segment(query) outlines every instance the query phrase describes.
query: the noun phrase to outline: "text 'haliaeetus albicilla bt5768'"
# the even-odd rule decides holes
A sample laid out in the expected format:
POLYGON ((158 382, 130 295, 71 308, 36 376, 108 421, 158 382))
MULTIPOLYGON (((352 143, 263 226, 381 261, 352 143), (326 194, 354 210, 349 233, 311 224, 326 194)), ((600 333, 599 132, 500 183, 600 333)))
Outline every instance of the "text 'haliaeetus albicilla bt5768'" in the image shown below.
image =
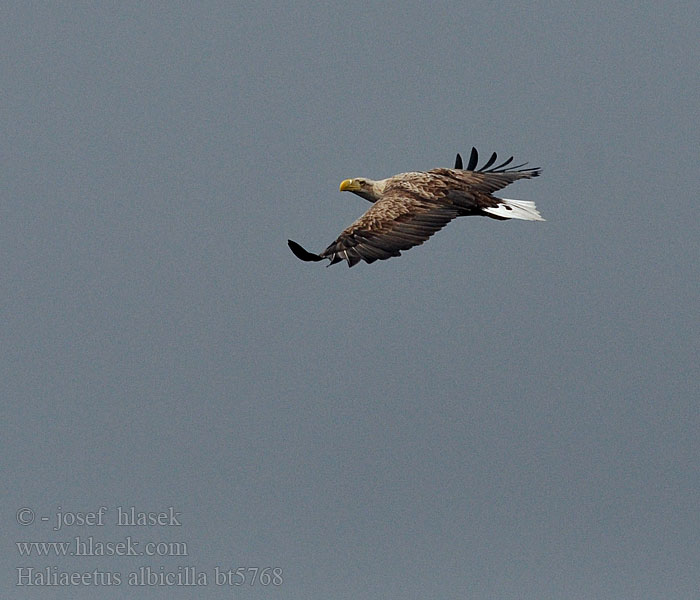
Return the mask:
POLYGON ((461 155, 457 155, 454 169, 438 168, 425 172, 407 172, 377 181, 365 178, 346 179, 340 185, 340 191, 349 191, 373 203, 372 207, 341 233, 339 237, 320 254, 313 254, 294 241, 288 240, 289 247, 298 258, 305 261, 318 261, 329 259, 331 265, 346 260, 350 268, 362 260, 368 263, 400 255, 400 251, 421 244, 456 217, 478 215, 502 220, 513 219, 543 221, 533 202, 493 197, 492 193, 505 187, 514 181, 536 177, 540 174, 540 168, 523 168, 527 163, 509 167, 513 157, 494 167, 497 157, 495 152, 481 168, 477 169, 478 152, 473 147, 468 165, 464 170, 461 155))

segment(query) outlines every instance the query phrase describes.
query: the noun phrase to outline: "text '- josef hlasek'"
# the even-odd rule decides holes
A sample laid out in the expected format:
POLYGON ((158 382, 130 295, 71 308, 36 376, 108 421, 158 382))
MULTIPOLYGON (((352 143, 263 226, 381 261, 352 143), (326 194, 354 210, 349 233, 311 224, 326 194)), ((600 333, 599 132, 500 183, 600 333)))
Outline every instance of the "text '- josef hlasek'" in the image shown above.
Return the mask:
MULTIPOLYGON (((108 518, 109 509, 103 505, 94 511, 65 511, 59 506, 55 516, 54 531, 59 531, 65 527, 80 526, 103 526, 107 524, 112 524, 118 526, 165 527, 182 526, 180 519, 182 513, 177 511, 172 506, 161 512, 150 512, 139 510, 133 506, 127 507, 117 506, 111 519, 108 518)), ((49 517, 41 517, 41 521, 48 521, 49 517)))

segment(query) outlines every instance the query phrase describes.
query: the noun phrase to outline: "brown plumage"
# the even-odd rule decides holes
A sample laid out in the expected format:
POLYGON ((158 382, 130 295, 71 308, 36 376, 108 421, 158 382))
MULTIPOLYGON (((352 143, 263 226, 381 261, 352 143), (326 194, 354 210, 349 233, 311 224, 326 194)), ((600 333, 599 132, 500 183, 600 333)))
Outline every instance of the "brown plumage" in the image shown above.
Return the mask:
POLYGON ((402 173, 380 181, 358 178, 342 181, 340 191, 350 191, 373 203, 372 207, 341 233, 337 239, 318 255, 309 252, 292 240, 288 240, 289 248, 300 260, 313 261, 329 259, 331 265, 346 259, 350 268, 362 260, 368 263, 400 255, 400 251, 421 244, 457 216, 479 215, 504 220, 512 218, 528 220, 543 220, 532 202, 497 198, 491 194, 520 179, 528 179, 540 175, 540 168, 522 168, 527 163, 510 167, 513 157, 493 168, 497 156, 494 152, 487 163, 477 170, 478 152, 473 148, 467 168, 463 169, 461 155, 457 155, 454 169, 438 168, 425 172, 402 173))

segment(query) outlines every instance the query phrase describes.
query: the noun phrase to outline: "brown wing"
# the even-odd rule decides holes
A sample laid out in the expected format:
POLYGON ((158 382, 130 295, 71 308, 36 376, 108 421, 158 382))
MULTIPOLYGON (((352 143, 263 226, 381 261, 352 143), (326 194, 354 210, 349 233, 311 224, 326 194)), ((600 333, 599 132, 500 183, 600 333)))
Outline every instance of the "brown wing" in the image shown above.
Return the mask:
POLYGON ((489 173, 441 168, 428 171, 439 183, 432 186, 436 202, 443 202, 454 206, 460 209, 458 215, 483 215, 482 209, 497 206, 500 200, 492 196, 491 194, 520 179, 528 179, 539 175, 539 170, 535 169, 520 171, 489 173))
POLYGON ((318 256, 330 259, 332 265, 345 259, 351 268, 362 259, 368 263, 400 255, 400 251, 421 244, 457 216, 460 212, 455 207, 438 205, 413 197, 401 195, 398 190, 386 195, 357 220, 342 232, 338 238, 318 256))
POLYGON ((449 186, 453 186, 480 193, 493 193, 520 179, 529 179, 537 176, 541 173, 539 169, 531 169, 519 171, 508 171, 500 173, 483 173, 479 172, 453 169, 439 168, 428 172, 444 178, 449 186))
POLYGON ((456 205, 465 210, 460 214, 480 214, 480 209, 497 205, 497 199, 488 197, 493 193, 520 179, 527 179, 539 176, 541 168, 523 168, 527 163, 511 166, 513 156, 493 167, 497 160, 497 154, 493 152, 485 164, 477 169, 478 153, 473 147, 466 170, 462 168, 462 158, 458 153, 454 169, 439 168, 428 171, 441 181, 440 190, 445 201, 456 205))

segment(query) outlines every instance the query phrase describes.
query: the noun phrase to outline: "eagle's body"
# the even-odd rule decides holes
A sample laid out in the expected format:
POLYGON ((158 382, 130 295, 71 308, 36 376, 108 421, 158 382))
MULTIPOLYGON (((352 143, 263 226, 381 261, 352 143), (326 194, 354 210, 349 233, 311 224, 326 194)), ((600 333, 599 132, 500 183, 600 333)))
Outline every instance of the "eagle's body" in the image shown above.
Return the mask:
POLYGON ((478 170, 474 170, 479 156, 473 148, 467 169, 462 169, 462 160, 458 153, 454 169, 438 168, 425 172, 408 172, 378 181, 362 178, 344 180, 340 186, 340 191, 350 191, 374 204, 370 209, 341 233, 336 240, 318 255, 308 252, 295 242, 289 240, 289 246, 298 258, 308 261, 330 260, 330 265, 345 260, 350 267, 363 260, 369 263, 400 255, 400 251, 422 243, 457 216, 479 215, 499 219, 543 220, 533 202, 495 198, 492 193, 519 179, 528 179, 539 175, 540 170, 536 168, 519 169, 525 165, 507 168, 513 157, 498 166, 490 168, 496 160, 496 153, 478 170))

